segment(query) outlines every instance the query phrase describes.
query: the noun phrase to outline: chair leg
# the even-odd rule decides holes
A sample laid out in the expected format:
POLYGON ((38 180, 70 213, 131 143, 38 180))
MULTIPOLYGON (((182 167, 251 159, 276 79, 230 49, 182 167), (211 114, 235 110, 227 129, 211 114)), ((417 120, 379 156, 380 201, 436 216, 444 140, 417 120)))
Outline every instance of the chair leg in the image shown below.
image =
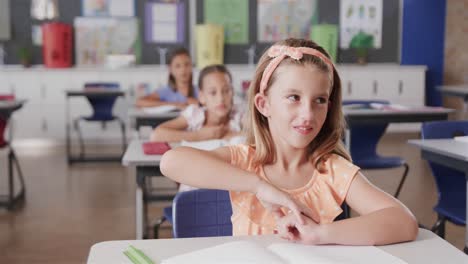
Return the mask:
POLYGON ((158 219, 153 227, 153 231, 154 237, 155 239, 159 238, 159 231, 161 224, 165 222, 167 217, 163 216, 162 217, 158 219))
POLYGON ((120 124, 122 136, 122 156, 125 152, 127 144, 126 133, 125 129, 126 129, 125 123, 119 118, 117 118, 117 119, 120 124))
POLYGON ((401 179, 397 189, 394 196, 395 198, 399 198, 398 197, 400 193, 407 176, 409 170, 409 166, 406 162, 402 165, 405 167, 404 172, 401 179))
POLYGON ((438 219, 434 225, 432 226, 431 231, 432 231, 442 238, 445 239, 445 226, 446 218, 443 216, 439 214, 438 215, 438 219))
POLYGON ((20 167, 18 159, 17 159, 14 151, 10 146, 10 150, 8 154, 8 182, 9 186, 8 197, 8 201, 7 210, 12 210, 17 202, 18 202, 24 199, 25 193, 25 182, 24 180, 22 171, 20 167), (16 168, 18 176, 20 183, 20 190, 18 194, 19 195, 15 195, 14 180, 14 170, 13 165, 16 168))
POLYGON ((74 122, 74 127, 77 132, 79 142, 80 146, 80 153, 79 155, 81 159, 84 159, 85 153, 85 151, 83 139, 81 131, 79 124, 80 119, 75 119, 74 122))

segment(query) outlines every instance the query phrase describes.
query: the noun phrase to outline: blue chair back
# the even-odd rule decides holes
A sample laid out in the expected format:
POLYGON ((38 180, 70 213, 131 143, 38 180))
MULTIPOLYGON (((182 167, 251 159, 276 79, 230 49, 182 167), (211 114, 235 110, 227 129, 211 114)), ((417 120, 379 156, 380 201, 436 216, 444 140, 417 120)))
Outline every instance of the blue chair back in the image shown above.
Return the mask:
MULTIPOLYGON (((461 171, 455 170, 451 168, 428 161, 435 180, 438 194, 438 202, 434 209, 438 213, 446 217, 451 221, 460 225, 466 223, 466 191, 467 193, 465 174, 461 171)), ((452 138, 456 136, 468 135, 468 121, 439 121, 424 123, 422 127, 422 139, 433 139, 452 138)))
MULTIPOLYGON (((401 166, 401 163, 394 164, 388 160, 385 163, 380 156, 376 152, 378 143, 385 131, 389 123, 372 123, 370 124, 348 124, 351 131, 350 146, 350 152, 354 163, 362 168, 387 168, 401 166)), ((371 108, 371 103, 388 104, 390 102, 383 100, 346 100, 341 104, 346 105, 357 104, 362 105, 363 108, 371 108)))
POLYGON ((198 237, 225 236, 232 236, 232 225, 231 221, 232 209, 228 191, 201 189, 177 193, 173 203, 173 235, 175 238, 198 237))
MULTIPOLYGON (((109 121, 114 119, 112 112, 113 107, 116 100, 118 96, 111 97, 105 97, 101 98, 91 97, 87 97, 87 98, 93 109, 93 114, 91 117, 87 117, 86 120, 91 121, 109 121)), ((104 82, 98 82, 94 83, 85 83, 85 89, 113 89, 117 90, 121 88, 118 83, 108 82, 110 83, 104 82)))

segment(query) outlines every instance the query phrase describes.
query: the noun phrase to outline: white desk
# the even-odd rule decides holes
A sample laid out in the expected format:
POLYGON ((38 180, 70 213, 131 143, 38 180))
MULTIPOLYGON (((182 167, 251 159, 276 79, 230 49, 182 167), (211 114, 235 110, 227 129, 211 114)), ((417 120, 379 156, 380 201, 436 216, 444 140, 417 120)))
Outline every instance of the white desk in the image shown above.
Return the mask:
MULTIPOLYGON (((468 143, 451 139, 426 139, 424 140, 409 140, 408 143, 417 146, 421 148, 421 155, 424 159, 464 172, 466 176, 466 183, 468 187, 468 143)), ((465 247, 464 251, 468 254, 468 228, 465 231, 465 247)), ((468 203, 467 204, 467 215, 468 213, 468 203)), ((468 202, 468 193, 466 198, 468 202)), ((467 217, 468 220, 468 214, 467 217)))
POLYGON ((439 91, 444 95, 449 96, 461 97, 463 99, 464 103, 464 107, 462 113, 462 118, 468 111, 468 85, 460 85, 456 86, 438 86, 437 89, 439 91))
MULTIPOLYGON (((264 246, 267 246, 272 243, 282 241, 278 236, 270 235, 265 236, 235 237, 186 238, 182 239, 131 240, 121 241, 111 241, 98 243, 92 246, 88 258, 87 264, 110 263, 127 263, 131 264, 131 262, 122 252, 132 245, 141 250, 151 259, 156 263, 160 263, 161 260, 181 254, 201 249, 218 245, 222 243, 231 242, 238 240, 249 240, 264 246)), ((455 263, 459 264, 468 263, 468 257, 460 251, 428 230, 420 229, 419 234, 416 241, 392 245, 382 246, 378 248, 409 263, 436 264, 445 263, 450 264, 455 263)), ((377 259, 375 263, 379 263, 377 259)))
POLYGON ((172 201, 175 195, 154 195, 150 196, 145 193, 146 187, 146 178, 152 176, 162 176, 159 166, 162 155, 146 155, 144 154, 142 145, 144 141, 140 140, 132 140, 126 150, 122 160, 122 165, 129 167, 134 167, 136 171, 136 180, 137 184, 136 197, 136 239, 142 239, 147 236, 145 235, 146 228, 147 216, 146 203, 148 200, 163 201, 172 201))

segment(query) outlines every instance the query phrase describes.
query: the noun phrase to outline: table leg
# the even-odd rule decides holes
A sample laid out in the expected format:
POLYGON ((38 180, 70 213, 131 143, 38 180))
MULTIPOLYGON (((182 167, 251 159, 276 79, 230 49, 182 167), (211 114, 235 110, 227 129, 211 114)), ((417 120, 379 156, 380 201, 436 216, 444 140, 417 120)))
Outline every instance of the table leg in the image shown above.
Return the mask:
POLYGON ((146 226, 145 222, 145 218, 143 214, 143 191, 141 187, 137 185, 136 196, 136 220, 135 218, 136 224, 136 239, 143 239, 144 231, 144 230, 146 226))
MULTIPOLYGON (((465 227, 465 245, 464 250, 463 250, 465 254, 468 254, 468 229, 466 225, 465 227)), ((468 186, 468 172, 465 172, 465 176, 466 182, 467 188, 468 186)), ((467 202, 466 207, 467 211, 466 212, 466 219, 468 219, 468 204, 467 202)), ((466 194, 466 199, 468 203, 468 191, 466 194)))
POLYGON ((70 97, 66 96, 65 107, 66 105, 66 119, 65 123, 66 127, 66 143, 67 161, 69 165, 71 162, 71 149, 70 128, 71 130, 70 123, 70 117, 69 102, 69 98, 70 97))

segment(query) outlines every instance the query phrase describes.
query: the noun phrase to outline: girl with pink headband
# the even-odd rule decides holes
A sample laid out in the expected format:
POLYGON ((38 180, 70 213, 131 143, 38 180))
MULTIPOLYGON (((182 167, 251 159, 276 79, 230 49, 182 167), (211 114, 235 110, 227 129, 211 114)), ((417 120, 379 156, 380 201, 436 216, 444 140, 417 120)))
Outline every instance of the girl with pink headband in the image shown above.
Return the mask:
POLYGON ((341 105, 341 83, 337 72, 324 49, 310 40, 288 39, 272 45, 260 59, 248 93, 248 111, 244 125, 247 143, 217 149, 213 151, 205 151, 182 147, 166 152, 161 161, 161 171, 168 177, 178 182, 201 188, 225 189, 231 192, 233 235, 256 235, 277 233, 283 238, 297 242, 315 244, 380 245, 415 240, 418 230, 417 222, 409 210, 397 200, 371 184, 361 173, 358 167, 354 165, 341 140, 345 125, 341 105), (334 221, 341 212, 344 201, 359 215, 349 219, 334 221))

